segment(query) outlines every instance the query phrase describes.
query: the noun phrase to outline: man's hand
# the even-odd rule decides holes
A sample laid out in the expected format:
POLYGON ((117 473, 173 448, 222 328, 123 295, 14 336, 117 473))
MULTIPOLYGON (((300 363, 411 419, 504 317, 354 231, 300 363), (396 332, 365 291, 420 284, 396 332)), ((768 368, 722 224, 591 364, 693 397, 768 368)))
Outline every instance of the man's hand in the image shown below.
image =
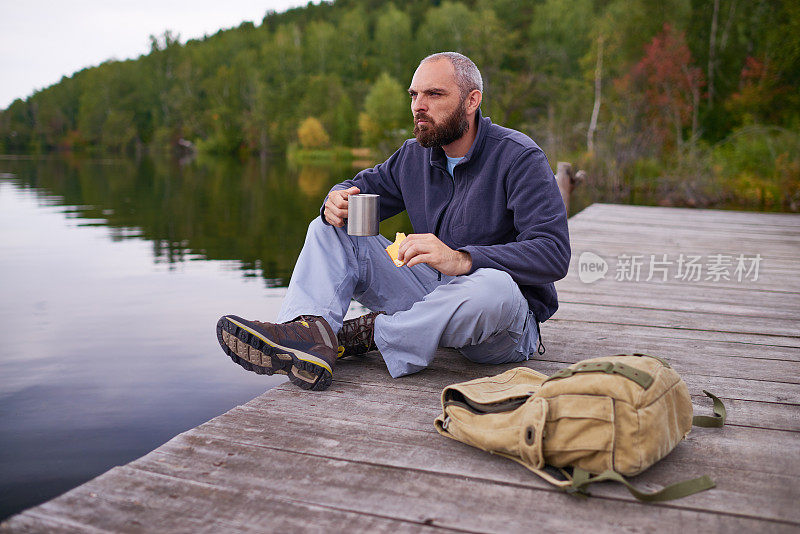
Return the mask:
POLYGON ((332 191, 329 194, 324 206, 324 215, 326 220, 332 225, 338 227, 344 226, 344 221, 348 216, 348 198, 350 195, 359 194, 360 190, 355 186, 348 189, 332 191))
POLYGON ((455 276, 468 273, 472 266, 472 259, 468 253, 454 250, 447 246, 433 234, 410 234, 399 246, 398 259, 405 262, 409 267, 421 263, 425 263, 448 276, 455 276))

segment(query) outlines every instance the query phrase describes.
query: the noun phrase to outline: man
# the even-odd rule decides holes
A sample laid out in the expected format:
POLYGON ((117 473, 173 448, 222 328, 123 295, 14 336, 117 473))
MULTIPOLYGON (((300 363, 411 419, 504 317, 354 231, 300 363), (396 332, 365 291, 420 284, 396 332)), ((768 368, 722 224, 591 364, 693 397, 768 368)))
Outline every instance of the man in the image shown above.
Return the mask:
POLYGON ((522 362, 537 350, 539 326, 557 310, 557 297, 553 282, 566 276, 570 252, 565 210, 552 171, 542 150, 524 134, 492 124, 480 114, 483 86, 479 71, 472 61, 459 53, 447 52, 429 56, 419 64, 409 87, 415 139, 408 140, 387 161, 333 187, 321 210, 321 217, 311 222, 276 324, 246 320, 236 316, 223 316, 216 327, 221 348, 241 367, 259 373, 283 373, 303 389, 323 390, 330 386, 337 357, 379 350, 393 378, 419 371, 431 363, 438 346, 455 347, 468 359, 482 363, 522 362), (359 193, 379 194, 381 221, 406 209, 415 231, 399 246, 399 257, 406 265, 398 268, 384 249, 390 243, 384 236, 350 237, 344 228, 348 212, 348 196, 359 193), (374 312, 358 319, 342 322, 352 297, 374 312))

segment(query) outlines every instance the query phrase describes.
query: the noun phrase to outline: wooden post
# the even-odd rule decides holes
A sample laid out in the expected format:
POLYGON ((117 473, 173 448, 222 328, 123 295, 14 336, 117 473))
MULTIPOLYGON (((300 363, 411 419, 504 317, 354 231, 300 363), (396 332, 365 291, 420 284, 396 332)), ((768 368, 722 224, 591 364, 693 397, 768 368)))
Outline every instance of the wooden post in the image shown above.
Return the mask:
POLYGON ((569 198, 576 185, 585 179, 586 175, 585 171, 581 170, 576 173, 573 171, 572 164, 568 162, 557 162, 557 168, 556 179, 565 207, 567 214, 569 214, 569 198))

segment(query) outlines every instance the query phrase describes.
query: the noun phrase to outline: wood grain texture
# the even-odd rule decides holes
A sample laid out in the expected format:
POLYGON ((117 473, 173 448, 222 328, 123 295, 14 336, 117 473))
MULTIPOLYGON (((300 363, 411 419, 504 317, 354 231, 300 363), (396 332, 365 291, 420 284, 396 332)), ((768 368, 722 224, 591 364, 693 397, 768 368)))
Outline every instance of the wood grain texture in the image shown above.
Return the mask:
POLYGON ((622 253, 732 253, 761 254, 765 261, 758 282, 670 281, 662 283, 606 280, 588 285, 578 280, 576 256, 569 275, 557 284, 561 298, 561 310, 541 327, 547 353, 521 364, 476 366, 451 349, 441 349, 430 368, 411 376, 391 380, 379 353, 338 362, 332 387, 326 392, 306 392, 286 383, 172 440, 140 459, 111 471, 49 502, 14 516, 0 526, 0 532, 338 532, 527 532, 535 531, 798 532, 800 523, 800 313, 800 216, 595 204, 570 219, 574 257, 587 249, 610 259, 622 253), (432 420, 440 413, 439 395, 444 385, 500 372, 522 364, 549 375, 583 358, 641 351, 667 358, 689 386, 696 413, 711 414, 711 402, 700 392, 707 388, 726 401, 729 417, 725 429, 697 428, 663 460, 632 481, 645 490, 706 473, 718 483, 715 489, 673 502, 652 505, 636 502, 622 486, 606 482, 592 488, 593 498, 582 500, 565 495, 517 464, 437 435, 432 420))

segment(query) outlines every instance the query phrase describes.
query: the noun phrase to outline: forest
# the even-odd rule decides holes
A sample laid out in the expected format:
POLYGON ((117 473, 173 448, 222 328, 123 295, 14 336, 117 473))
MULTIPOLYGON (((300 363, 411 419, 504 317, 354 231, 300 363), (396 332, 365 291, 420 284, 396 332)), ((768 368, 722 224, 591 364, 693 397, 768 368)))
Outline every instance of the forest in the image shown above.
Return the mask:
POLYGON ((172 32, 150 37, 150 52, 136 59, 108 62, 80 71, 0 111, 0 154, 23 154, 62 151, 95 154, 137 154, 184 150, 249 157, 276 157, 296 149, 349 155, 351 148, 371 149, 374 159, 390 154, 412 132, 407 85, 420 58, 435 51, 454 50, 470 56, 482 71, 485 87, 482 111, 496 123, 525 132, 544 149, 553 167, 560 159, 586 170, 592 182, 621 198, 647 187, 665 204, 800 211, 800 2, 792 0, 497 0, 433 1, 337 0, 265 15, 259 26, 249 22, 185 44, 172 32))

